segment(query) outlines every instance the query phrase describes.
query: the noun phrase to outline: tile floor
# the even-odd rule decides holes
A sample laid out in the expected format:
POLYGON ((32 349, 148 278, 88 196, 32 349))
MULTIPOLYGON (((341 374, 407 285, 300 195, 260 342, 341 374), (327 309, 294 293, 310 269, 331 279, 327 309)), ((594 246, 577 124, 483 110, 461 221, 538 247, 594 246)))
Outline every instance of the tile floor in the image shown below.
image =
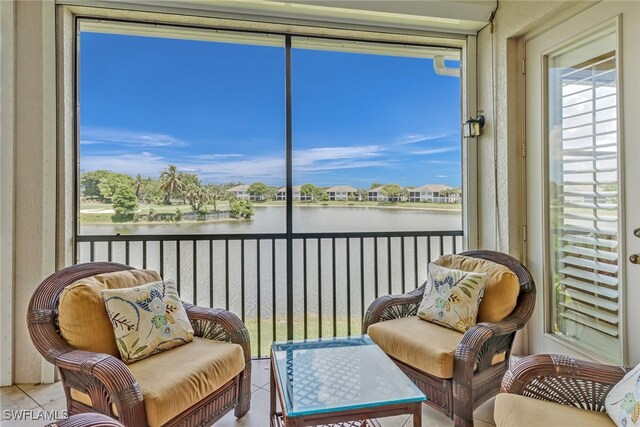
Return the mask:
MULTIPOLYGON (((3 419, 0 423, 3 427, 21 427, 42 426, 48 423, 47 421, 12 421, 4 419, 4 410, 24 410, 47 411, 51 413, 60 412, 66 409, 66 404, 63 391, 60 383, 45 385, 22 384, 0 388, 0 407, 3 419)), ((250 412, 241 419, 236 419, 231 412, 217 423, 215 427, 269 427, 269 360, 258 360, 253 362, 252 373, 252 390, 253 394, 250 412)), ((438 412, 423 405, 423 427, 451 427, 453 422, 438 412)), ((493 419, 493 400, 490 400, 475 411, 475 427, 486 427, 495 426, 493 419)), ((379 419, 383 427, 411 427, 410 416, 399 416, 379 419)))

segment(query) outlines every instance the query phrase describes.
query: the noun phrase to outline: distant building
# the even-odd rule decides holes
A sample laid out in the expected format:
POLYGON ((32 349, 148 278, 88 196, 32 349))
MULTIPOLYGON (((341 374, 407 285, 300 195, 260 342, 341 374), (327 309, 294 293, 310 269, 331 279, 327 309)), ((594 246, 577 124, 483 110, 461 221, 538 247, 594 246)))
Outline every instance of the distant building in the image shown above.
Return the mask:
POLYGON ((326 190, 331 201, 340 201, 345 200, 343 201, 349 200, 350 196, 358 197, 358 190, 352 186, 344 185, 340 185, 331 187, 326 190))
POLYGON ((409 190, 409 202, 420 202, 443 203, 458 203, 461 197, 459 192, 450 192, 453 188, 446 185, 438 184, 429 184, 414 188, 409 190))
MULTIPOLYGON (((301 195, 301 186, 297 185, 292 187, 292 196, 293 200, 304 201, 309 201, 313 200, 313 195, 301 195)), ((282 201, 286 200, 286 187, 282 187, 278 189, 276 196, 276 200, 280 200, 282 201)))
POLYGON ((234 194, 237 199, 244 200, 249 200, 250 196, 248 192, 248 187, 250 186, 243 184, 236 186, 228 189, 227 192, 234 194))
POLYGON ((234 194, 237 199, 243 200, 258 201, 262 201, 266 200, 266 195, 251 195, 248 190, 249 185, 242 184, 228 189, 227 191, 234 194))

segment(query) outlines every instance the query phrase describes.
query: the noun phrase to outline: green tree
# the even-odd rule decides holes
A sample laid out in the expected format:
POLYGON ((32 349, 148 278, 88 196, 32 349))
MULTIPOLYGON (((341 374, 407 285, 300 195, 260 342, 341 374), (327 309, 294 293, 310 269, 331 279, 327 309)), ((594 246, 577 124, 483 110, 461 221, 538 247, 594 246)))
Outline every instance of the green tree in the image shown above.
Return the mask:
POLYGON ((187 200, 194 211, 198 211, 205 200, 204 193, 203 189, 199 186, 193 183, 191 183, 184 186, 182 193, 186 203, 187 200))
POLYGON ((267 196, 269 192, 269 186, 261 182, 254 182, 248 187, 248 191, 250 195, 255 197, 256 198, 261 199, 267 196))
POLYGON ((134 183, 134 179, 128 175, 120 173, 109 172, 98 182, 98 187, 103 201, 113 203, 113 197, 118 189, 121 187, 130 187, 135 197, 134 183))
POLYGON ((201 187, 201 183, 200 179, 197 174, 180 172, 178 175, 178 178, 182 184, 182 188, 180 192, 183 200, 183 204, 187 204, 187 196, 184 191, 188 188, 198 187, 197 188, 201 187))
POLYGON ((105 201, 102 196, 99 188, 99 184, 102 179, 106 177, 113 172, 105 170, 96 170, 81 174, 80 183, 81 196, 88 198, 93 198, 97 199, 102 202, 106 202, 105 201))
POLYGON ((213 210, 217 212, 217 202, 223 200, 228 200, 230 193, 227 192, 223 186, 219 185, 208 184, 204 187, 207 194, 208 201, 213 204, 213 210))
POLYGON ((130 219, 137 208, 137 199, 134 188, 131 186, 127 186, 123 185, 118 187, 114 192, 112 198, 113 204, 113 208, 115 212, 115 216, 114 220, 130 219))
POLYGON ((372 189, 384 186, 384 184, 380 183, 372 183, 370 187, 370 189, 372 189))
POLYGON ((160 187, 160 182, 151 178, 144 179, 144 184, 142 192, 141 199, 144 203, 151 204, 159 204, 163 202, 164 198, 164 194, 160 187))
POLYGON ((310 201, 315 199, 317 196, 320 189, 313 184, 309 183, 308 183, 301 185, 300 192, 301 196, 304 196, 305 198, 309 198, 310 201))
POLYGON ((329 196, 328 192, 322 189, 321 188, 317 194, 317 199, 324 202, 327 201, 329 201, 329 196))
POLYGON ((368 199, 368 190, 364 189, 359 189, 358 192, 358 197, 360 201, 367 201, 368 199))
POLYGON ((168 165, 166 169, 161 172, 160 177, 160 189, 164 194, 164 205, 171 205, 171 196, 179 193, 183 189, 183 184, 177 171, 177 165, 168 165))
POLYGON ((402 195, 402 188, 397 184, 385 184, 380 191, 381 194, 387 197, 388 201, 398 201, 402 195))
POLYGON ((233 217, 246 219, 250 219, 254 214, 253 205, 247 200, 236 200, 231 203, 231 213, 233 217))

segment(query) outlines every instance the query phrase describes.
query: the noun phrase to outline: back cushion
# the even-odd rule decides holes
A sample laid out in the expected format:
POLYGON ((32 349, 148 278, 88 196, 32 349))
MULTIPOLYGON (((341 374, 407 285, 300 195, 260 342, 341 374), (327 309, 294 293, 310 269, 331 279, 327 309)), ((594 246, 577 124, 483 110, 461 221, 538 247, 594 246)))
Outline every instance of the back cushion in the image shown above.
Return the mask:
POLYGON ((112 325, 106 310, 104 301, 100 294, 101 290, 128 288, 161 280, 160 276, 153 270, 125 270, 121 271, 96 275, 76 281, 63 290, 60 297, 58 318, 60 330, 63 337, 69 345, 81 350, 110 354, 116 357, 120 357, 112 325))
POLYGON ((489 278, 486 283, 484 292, 484 296, 480 304, 477 317, 477 322, 497 322, 502 320, 508 316, 515 308, 520 290, 519 280, 514 272, 503 265, 482 259, 451 254, 453 255, 444 255, 436 260, 435 264, 448 268, 471 272, 489 273, 489 278))

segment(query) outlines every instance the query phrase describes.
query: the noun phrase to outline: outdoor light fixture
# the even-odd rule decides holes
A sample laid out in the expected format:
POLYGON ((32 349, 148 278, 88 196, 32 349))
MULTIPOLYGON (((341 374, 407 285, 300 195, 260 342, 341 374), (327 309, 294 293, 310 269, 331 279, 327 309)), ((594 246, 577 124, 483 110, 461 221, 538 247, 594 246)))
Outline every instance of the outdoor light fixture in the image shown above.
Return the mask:
POLYGON ((481 129, 485 123, 485 119, 483 115, 478 115, 475 119, 470 117, 463 125, 464 138, 470 138, 477 137, 481 135, 481 129))

